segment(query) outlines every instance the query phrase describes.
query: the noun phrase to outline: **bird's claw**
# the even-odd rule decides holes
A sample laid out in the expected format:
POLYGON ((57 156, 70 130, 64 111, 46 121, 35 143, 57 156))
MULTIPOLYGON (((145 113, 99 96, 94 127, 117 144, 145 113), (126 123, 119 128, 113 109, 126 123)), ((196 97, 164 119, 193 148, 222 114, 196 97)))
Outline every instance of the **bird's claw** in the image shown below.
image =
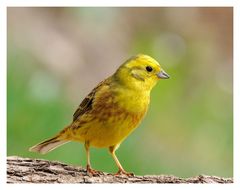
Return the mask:
POLYGON ((115 174, 114 175, 114 176, 118 176, 125 175, 129 177, 133 177, 134 175, 135 174, 131 172, 127 172, 124 170, 120 170, 115 174))
POLYGON ((89 166, 87 166, 86 171, 87 169, 87 174, 90 176, 97 176, 105 174, 101 171, 95 170, 93 169, 89 166))

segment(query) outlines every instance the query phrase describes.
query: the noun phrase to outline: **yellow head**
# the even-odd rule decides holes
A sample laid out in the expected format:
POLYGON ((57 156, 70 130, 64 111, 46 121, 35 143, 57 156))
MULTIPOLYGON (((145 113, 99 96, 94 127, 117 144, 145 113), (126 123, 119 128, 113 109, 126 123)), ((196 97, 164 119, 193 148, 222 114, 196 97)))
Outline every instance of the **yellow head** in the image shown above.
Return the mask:
POLYGON ((152 89, 159 79, 168 79, 169 75, 166 73, 164 71, 161 67, 158 62, 149 56, 147 55, 139 54, 137 55, 132 57, 120 66, 114 75, 115 79, 121 84, 127 87, 132 89, 142 91, 140 90, 149 91, 152 89))

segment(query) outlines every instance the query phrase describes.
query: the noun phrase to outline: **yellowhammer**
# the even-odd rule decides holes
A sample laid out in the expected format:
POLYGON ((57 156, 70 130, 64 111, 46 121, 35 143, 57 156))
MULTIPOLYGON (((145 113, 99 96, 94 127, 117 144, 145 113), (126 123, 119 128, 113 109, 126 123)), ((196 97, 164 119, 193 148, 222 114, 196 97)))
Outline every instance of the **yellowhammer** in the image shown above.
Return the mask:
POLYGON ((114 74, 97 85, 81 103, 74 114, 72 123, 61 131, 54 137, 30 148, 30 151, 38 152, 44 154, 70 141, 84 142, 87 155, 87 172, 93 175, 99 173, 99 171, 93 170, 90 163, 90 154, 89 150, 90 146, 102 148, 107 146, 119 169, 116 175, 124 174, 129 175, 133 174, 125 171, 116 157, 115 152, 121 143, 139 124, 147 111, 150 100, 150 91, 159 79, 168 79, 169 75, 163 71, 158 62, 149 56, 141 54, 132 57, 120 66, 114 74))

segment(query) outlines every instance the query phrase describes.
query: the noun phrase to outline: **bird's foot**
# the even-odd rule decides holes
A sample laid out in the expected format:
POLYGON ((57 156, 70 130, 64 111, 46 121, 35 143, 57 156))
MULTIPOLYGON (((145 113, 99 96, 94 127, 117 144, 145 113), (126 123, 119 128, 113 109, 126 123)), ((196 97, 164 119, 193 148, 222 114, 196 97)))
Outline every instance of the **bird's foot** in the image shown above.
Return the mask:
POLYGON ((118 176, 125 175, 129 177, 133 177, 134 175, 135 174, 131 172, 127 172, 124 170, 119 169, 118 172, 113 176, 118 176))
POLYGON ((87 174, 90 176, 97 176, 105 174, 101 171, 95 170, 90 167, 92 166, 87 165, 86 170, 87 170, 87 174))

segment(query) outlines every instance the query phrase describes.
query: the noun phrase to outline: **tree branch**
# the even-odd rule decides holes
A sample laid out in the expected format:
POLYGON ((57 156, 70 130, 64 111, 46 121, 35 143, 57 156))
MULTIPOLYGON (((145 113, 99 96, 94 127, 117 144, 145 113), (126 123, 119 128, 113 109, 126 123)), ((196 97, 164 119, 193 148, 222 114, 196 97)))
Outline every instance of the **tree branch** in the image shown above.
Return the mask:
POLYGON ((96 176, 91 176, 87 175, 86 170, 81 167, 76 167, 61 163, 60 162, 43 160, 39 159, 23 158, 15 156, 7 157, 7 183, 233 183, 233 178, 225 178, 214 176, 199 175, 199 176, 188 178, 181 178, 169 175, 156 175, 136 176, 132 177, 122 176, 114 176, 111 174, 106 173, 96 176))

